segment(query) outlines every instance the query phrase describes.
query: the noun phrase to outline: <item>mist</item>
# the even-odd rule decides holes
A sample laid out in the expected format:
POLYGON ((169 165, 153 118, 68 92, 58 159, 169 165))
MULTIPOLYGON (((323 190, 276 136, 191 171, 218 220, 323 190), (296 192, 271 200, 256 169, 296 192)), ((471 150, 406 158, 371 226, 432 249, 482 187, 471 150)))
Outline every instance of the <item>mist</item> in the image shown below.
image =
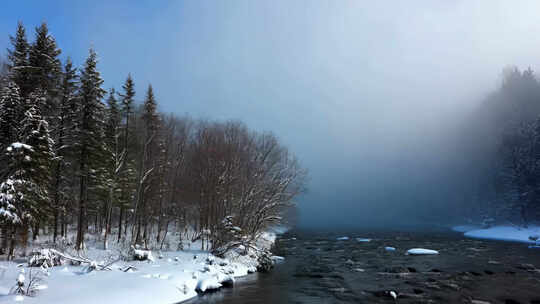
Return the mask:
MULTIPOLYGON (((219 120, 240 119, 253 129, 274 132, 309 171, 308 191, 298 199, 300 227, 383 227, 443 224, 452 222, 453 206, 463 199, 456 134, 462 131, 464 119, 479 105, 484 97, 500 85, 502 68, 509 65, 538 70, 540 47, 538 13, 540 5, 537 1, 487 1, 291 1, 163 2, 132 6, 130 2, 93 1, 91 6, 69 2, 35 3, 22 21, 31 29, 45 19, 57 39, 77 64, 81 64, 90 45, 98 51, 106 87, 120 87, 129 70, 137 82, 137 98, 142 101, 144 88, 152 82, 161 111, 219 120)), ((11 34, 19 17, 5 9, 0 12, 0 31, 11 34)), ((8 48, 8 40, 2 40, 2 49, 8 48)))

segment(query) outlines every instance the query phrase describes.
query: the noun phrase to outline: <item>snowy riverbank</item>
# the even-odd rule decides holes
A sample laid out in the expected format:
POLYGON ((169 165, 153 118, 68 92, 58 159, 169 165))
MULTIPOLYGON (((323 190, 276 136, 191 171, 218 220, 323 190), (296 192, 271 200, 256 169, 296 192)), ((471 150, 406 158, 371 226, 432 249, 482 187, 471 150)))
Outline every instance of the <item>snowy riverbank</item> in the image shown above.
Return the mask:
POLYGON ((532 240, 531 241, 530 237, 540 237, 540 226, 530 226, 526 228, 522 227, 512 226, 495 226, 488 228, 482 228, 475 226, 456 226, 451 229, 458 232, 463 232, 466 237, 482 239, 486 239, 506 241, 524 242, 525 243, 533 244, 536 242, 532 240))
MULTIPOLYGON (((128 303, 132 304, 155 303, 176 303, 184 301, 197 295, 196 289, 214 289, 233 282, 235 277, 245 276, 249 273, 256 271, 257 262, 255 258, 238 254, 230 254, 227 259, 216 258, 207 252, 195 249, 181 251, 153 253, 154 261, 142 261, 116 262, 107 270, 85 272, 85 266, 74 266, 66 265, 49 268, 47 275, 41 275, 42 281, 37 284, 38 290, 36 297, 25 297, 8 294, 23 268, 28 284, 30 270, 34 275, 43 271, 38 267, 27 267, 26 263, 21 265, 14 262, 0 262, 0 303, 12 303, 17 300, 26 303, 52 304, 65 303, 89 304, 94 303, 128 303), (128 270, 129 265, 134 268, 128 270)), ((113 250, 88 249, 87 256, 99 263, 115 253, 113 250)), ((257 245, 261 249, 269 248, 275 242, 276 233, 264 233, 257 245)))

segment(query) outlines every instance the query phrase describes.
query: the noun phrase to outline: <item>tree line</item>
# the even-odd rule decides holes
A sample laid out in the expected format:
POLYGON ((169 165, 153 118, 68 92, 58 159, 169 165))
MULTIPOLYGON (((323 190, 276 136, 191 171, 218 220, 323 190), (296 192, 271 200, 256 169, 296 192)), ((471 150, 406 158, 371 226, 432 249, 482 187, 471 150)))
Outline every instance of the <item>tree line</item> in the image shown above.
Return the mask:
POLYGON ((464 171, 462 188, 464 192, 463 209, 467 211, 469 217, 476 218, 489 223, 502 222, 523 226, 540 221, 540 85, 531 68, 522 71, 515 67, 508 67, 503 70, 501 85, 497 90, 489 94, 477 109, 466 119, 461 137, 464 171))
MULTIPOLYGON (((28 42, 24 25, 19 23, 9 49, 7 59, 0 69, 0 186, 1 250, 12 258, 17 248, 25 249, 30 238, 37 239, 41 233, 51 234, 53 244, 68 238, 70 232, 76 232, 74 248, 83 251, 87 234, 92 233, 101 238, 106 249, 109 240, 146 247, 163 247, 168 233, 192 231, 191 239, 201 239, 206 248, 221 252, 234 245, 250 243, 269 226, 281 223, 296 197, 305 190, 306 172, 295 157, 271 133, 251 131, 240 121, 219 122, 200 120, 160 113, 152 85, 148 86, 142 103, 137 103, 134 79, 129 74, 120 90, 104 90, 96 52, 91 48, 83 66, 78 69, 68 57, 63 63, 60 57, 61 51, 45 22, 36 28, 33 42, 28 42)), ((186 233, 176 233, 178 238, 186 237, 186 233)))

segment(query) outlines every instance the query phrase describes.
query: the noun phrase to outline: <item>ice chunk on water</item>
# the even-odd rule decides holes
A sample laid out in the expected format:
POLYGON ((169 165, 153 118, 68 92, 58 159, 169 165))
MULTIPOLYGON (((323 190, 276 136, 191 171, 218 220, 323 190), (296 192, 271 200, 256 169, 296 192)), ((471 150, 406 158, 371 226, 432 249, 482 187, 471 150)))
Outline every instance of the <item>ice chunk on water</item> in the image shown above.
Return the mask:
POLYGON ((435 250, 420 248, 412 248, 414 249, 409 249, 407 252, 407 254, 412 255, 435 255, 439 254, 439 252, 435 250))

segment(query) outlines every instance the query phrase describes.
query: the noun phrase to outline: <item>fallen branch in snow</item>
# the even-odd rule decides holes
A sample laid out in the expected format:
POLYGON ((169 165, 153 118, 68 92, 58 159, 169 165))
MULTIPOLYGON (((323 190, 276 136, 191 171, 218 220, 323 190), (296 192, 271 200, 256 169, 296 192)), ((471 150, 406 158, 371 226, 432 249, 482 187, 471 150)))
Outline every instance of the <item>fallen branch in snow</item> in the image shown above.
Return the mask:
POLYGON ((128 266, 123 269, 119 269, 124 272, 130 272, 128 271, 132 270, 136 271, 137 269, 137 268, 131 265, 128 266))
POLYGON ((101 270, 113 270, 109 267, 113 264, 118 260, 112 262, 106 265, 98 264, 96 262, 89 259, 84 258, 80 257, 74 257, 70 255, 63 253, 60 252, 54 249, 49 249, 51 252, 67 260, 73 261, 75 262, 87 264, 92 265, 94 262, 96 266, 96 269, 101 270))
POLYGON ((30 254, 31 256, 28 262, 28 267, 44 267, 48 268, 49 267, 58 266, 63 264, 61 258, 61 256, 57 254, 56 250, 44 248, 36 251, 34 251, 30 254))

